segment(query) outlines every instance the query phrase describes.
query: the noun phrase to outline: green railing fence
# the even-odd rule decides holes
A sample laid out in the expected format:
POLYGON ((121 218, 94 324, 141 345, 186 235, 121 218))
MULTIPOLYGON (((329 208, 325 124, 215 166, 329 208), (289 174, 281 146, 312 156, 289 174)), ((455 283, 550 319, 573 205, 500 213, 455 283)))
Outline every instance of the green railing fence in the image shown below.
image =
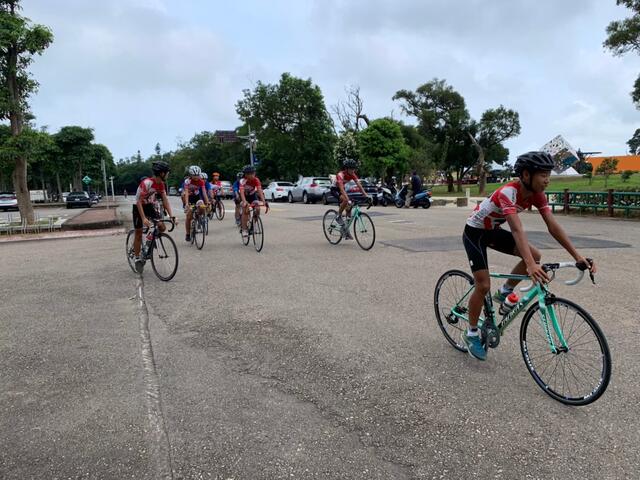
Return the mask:
POLYGON ((545 194, 549 204, 554 212, 558 206, 564 214, 569 214, 572 209, 577 209, 581 212, 592 209, 596 214, 599 210, 606 211, 609 216, 615 216, 615 210, 623 210, 625 217, 629 217, 632 211, 640 211, 640 192, 616 192, 612 189, 602 192, 571 191, 565 188, 564 191, 546 191, 545 194))

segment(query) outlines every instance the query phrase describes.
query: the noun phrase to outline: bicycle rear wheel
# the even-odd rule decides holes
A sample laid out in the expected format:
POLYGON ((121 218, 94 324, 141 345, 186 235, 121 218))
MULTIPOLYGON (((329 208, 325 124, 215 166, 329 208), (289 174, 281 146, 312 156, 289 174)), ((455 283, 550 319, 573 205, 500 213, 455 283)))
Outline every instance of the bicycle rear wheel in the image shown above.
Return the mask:
POLYGON ((468 317, 468 310, 467 303, 472 291, 471 289, 474 283, 473 278, 468 273, 458 270, 451 270, 444 273, 437 282, 434 293, 434 303, 436 319, 441 330, 447 340, 453 347, 462 352, 466 352, 467 348, 461 339, 461 333, 465 331, 468 326, 468 322, 454 315, 453 310, 455 307, 457 313, 464 315, 468 317))
POLYGON ((135 236, 135 230, 131 229, 128 233, 126 240, 126 255, 128 263, 130 267, 134 273, 139 273, 136 271, 135 264, 134 242, 135 236))
POLYGON ((343 226, 337 222, 338 216, 338 211, 331 209, 324 214, 323 219, 323 231, 325 236, 329 242, 334 245, 338 244, 342 240, 343 236, 343 226))
POLYGON ((254 246, 257 252, 259 252, 262 250, 264 242, 264 234, 262 221, 259 215, 253 218, 253 223, 252 234, 254 246))
POLYGON ((225 208, 223 203, 222 200, 218 200, 215 209, 215 214, 218 220, 222 221, 225 215, 225 208))
POLYGON ((560 350, 556 353, 552 353, 547 337, 539 304, 535 303, 525 314, 520 331, 520 345, 525 365, 536 382, 545 393, 564 404, 580 406, 592 403, 602 395, 609 384, 611 373, 611 356, 606 339, 599 326, 586 310, 571 301, 556 297, 549 299, 548 309, 553 309, 569 349, 563 349, 550 319, 548 320, 550 333, 556 346, 560 350))
POLYGON ((354 236, 358 244, 363 250, 367 251, 371 249, 375 242, 375 227, 369 215, 365 213, 360 213, 354 223, 354 236))
POLYGON ((205 228, 204 219, 200 216, 195 222, 195 244, 198 249, 202 249, 204 245, 205 239, 205 228))
POLYGON ((171 280, 176 274, 178 266, 178 252, 174 241, 167 233, 160 233, 157 237, 152 245, 151 260, 152 268, 156 275, 160 280, 167 281, 171 280))

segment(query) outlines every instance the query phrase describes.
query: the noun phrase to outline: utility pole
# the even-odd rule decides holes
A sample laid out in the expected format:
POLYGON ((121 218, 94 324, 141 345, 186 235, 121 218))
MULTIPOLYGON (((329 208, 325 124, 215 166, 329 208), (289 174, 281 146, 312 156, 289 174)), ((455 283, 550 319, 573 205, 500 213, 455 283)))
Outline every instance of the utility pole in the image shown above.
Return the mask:
POLYGON ((106 173, 106 166, 104 158, 102 158, 101 161, 103 176, 104 185, 105 191, 105 200, 109 201, 108 200, 108 187, 106 173))
POLYGON ((112 197, 112 201, 116 202, 115 201, 114 185, 113 183, 114 177, 113 175, 109 177, 111 185, 112 197))
POLYGON ((254 167, 254 153, 253 153, 256 146, 257 140, 255 133, 251 131, 251 128, 249 124, 248 128, 249 132, 248 136, 238 136, 238 138, 240 138, 244 140, 247 140, 250 154, 250 165, 254 167))

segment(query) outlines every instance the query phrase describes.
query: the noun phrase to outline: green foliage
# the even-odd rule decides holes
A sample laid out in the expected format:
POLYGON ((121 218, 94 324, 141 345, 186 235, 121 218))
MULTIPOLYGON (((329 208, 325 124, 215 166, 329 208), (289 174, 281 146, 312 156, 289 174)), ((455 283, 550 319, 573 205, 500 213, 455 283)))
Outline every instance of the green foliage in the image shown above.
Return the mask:
POLYGON ((503 165, 508 159, 509 150, 502 146, 503 142, 520 134, 521 130, 518 113, 512 109, 508 109, 501 105, 499 108, 486 110, 483 114, 477 126, 478 143, 485 150, 485 161, 488 163, 494 162, 503 165))
POLYGON ((597 168, 595 173, 599 175, 603 175, 605 178, 605 188, 607 187, 608 181, 609 176, 616 172, 617 164, 618 164, 618 160, 610 157, 603 160, 603 161, 597 168))
POLYGON ((634 133, 632 137, 632 138, 627 141, 627 145, 629 146, 629 152, 632 154, 636 155, 640 155, 640 128, 638 128, 634 133))
POLYGON ((621 180, 625 183, 637 172, 632 170, 625 170, 621 172, 621 180))
POLYGON ((261 162, 258 171, 260 175, 272 178, 295 179, 299 174, 310 175, 326 174, 334 170, 333 148, 334 138, 332 122, 326 108, 320 88, 308 80, 300 79, 284 72, 278 84, 272 85, 259 82, 253 91, 243 90, 244 97, 236 103, 236 110, 241 119, 255 131, 258 139, 257 154, 261 162))
POLYGON ((343 165, 344 160, 349 159, 360 161, 360 153, 358 145, 358 137, 353 131, 345 130, 337 137, 333 152, 335 163, 335 169, 339 169, 343 165))
MULTIPOLYGON (((605 47, 612 51, 614 55, 619 56, 632 52, 640 53, 640 1, 636 0, 617 0, 616 4, 625 6, 632 11, 632 16, 623 20, 617 20, 610 23, 607 27, 606 32, 608 36, 604 43, 605 47)), ((634 88, 631 93, 632 99, 636 107, 640 109, 640 75, 634 83, 634 88)))
POLYGON ((388 172, 406 171, 407 161, 410 155, 410 150, 404 140, 400 126, 397 122, 387 118, 382 118, 370 122, 367 128, 359 132, 358 136, 362 163, 361 170, 365 173, 383 178, 387 178, 388 172))

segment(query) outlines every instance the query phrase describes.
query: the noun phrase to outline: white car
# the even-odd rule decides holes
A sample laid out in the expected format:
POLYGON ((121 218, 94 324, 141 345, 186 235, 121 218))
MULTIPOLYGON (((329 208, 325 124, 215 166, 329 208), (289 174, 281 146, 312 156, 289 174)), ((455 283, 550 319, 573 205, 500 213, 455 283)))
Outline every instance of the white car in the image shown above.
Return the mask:
POLYGON ((279 200, 283 200, 288 198, 289 191, 294 187, 293 183, 289 182, 279 181, 271 182, 268 187, 264 189, 265 199, 273 201, 279 200))

